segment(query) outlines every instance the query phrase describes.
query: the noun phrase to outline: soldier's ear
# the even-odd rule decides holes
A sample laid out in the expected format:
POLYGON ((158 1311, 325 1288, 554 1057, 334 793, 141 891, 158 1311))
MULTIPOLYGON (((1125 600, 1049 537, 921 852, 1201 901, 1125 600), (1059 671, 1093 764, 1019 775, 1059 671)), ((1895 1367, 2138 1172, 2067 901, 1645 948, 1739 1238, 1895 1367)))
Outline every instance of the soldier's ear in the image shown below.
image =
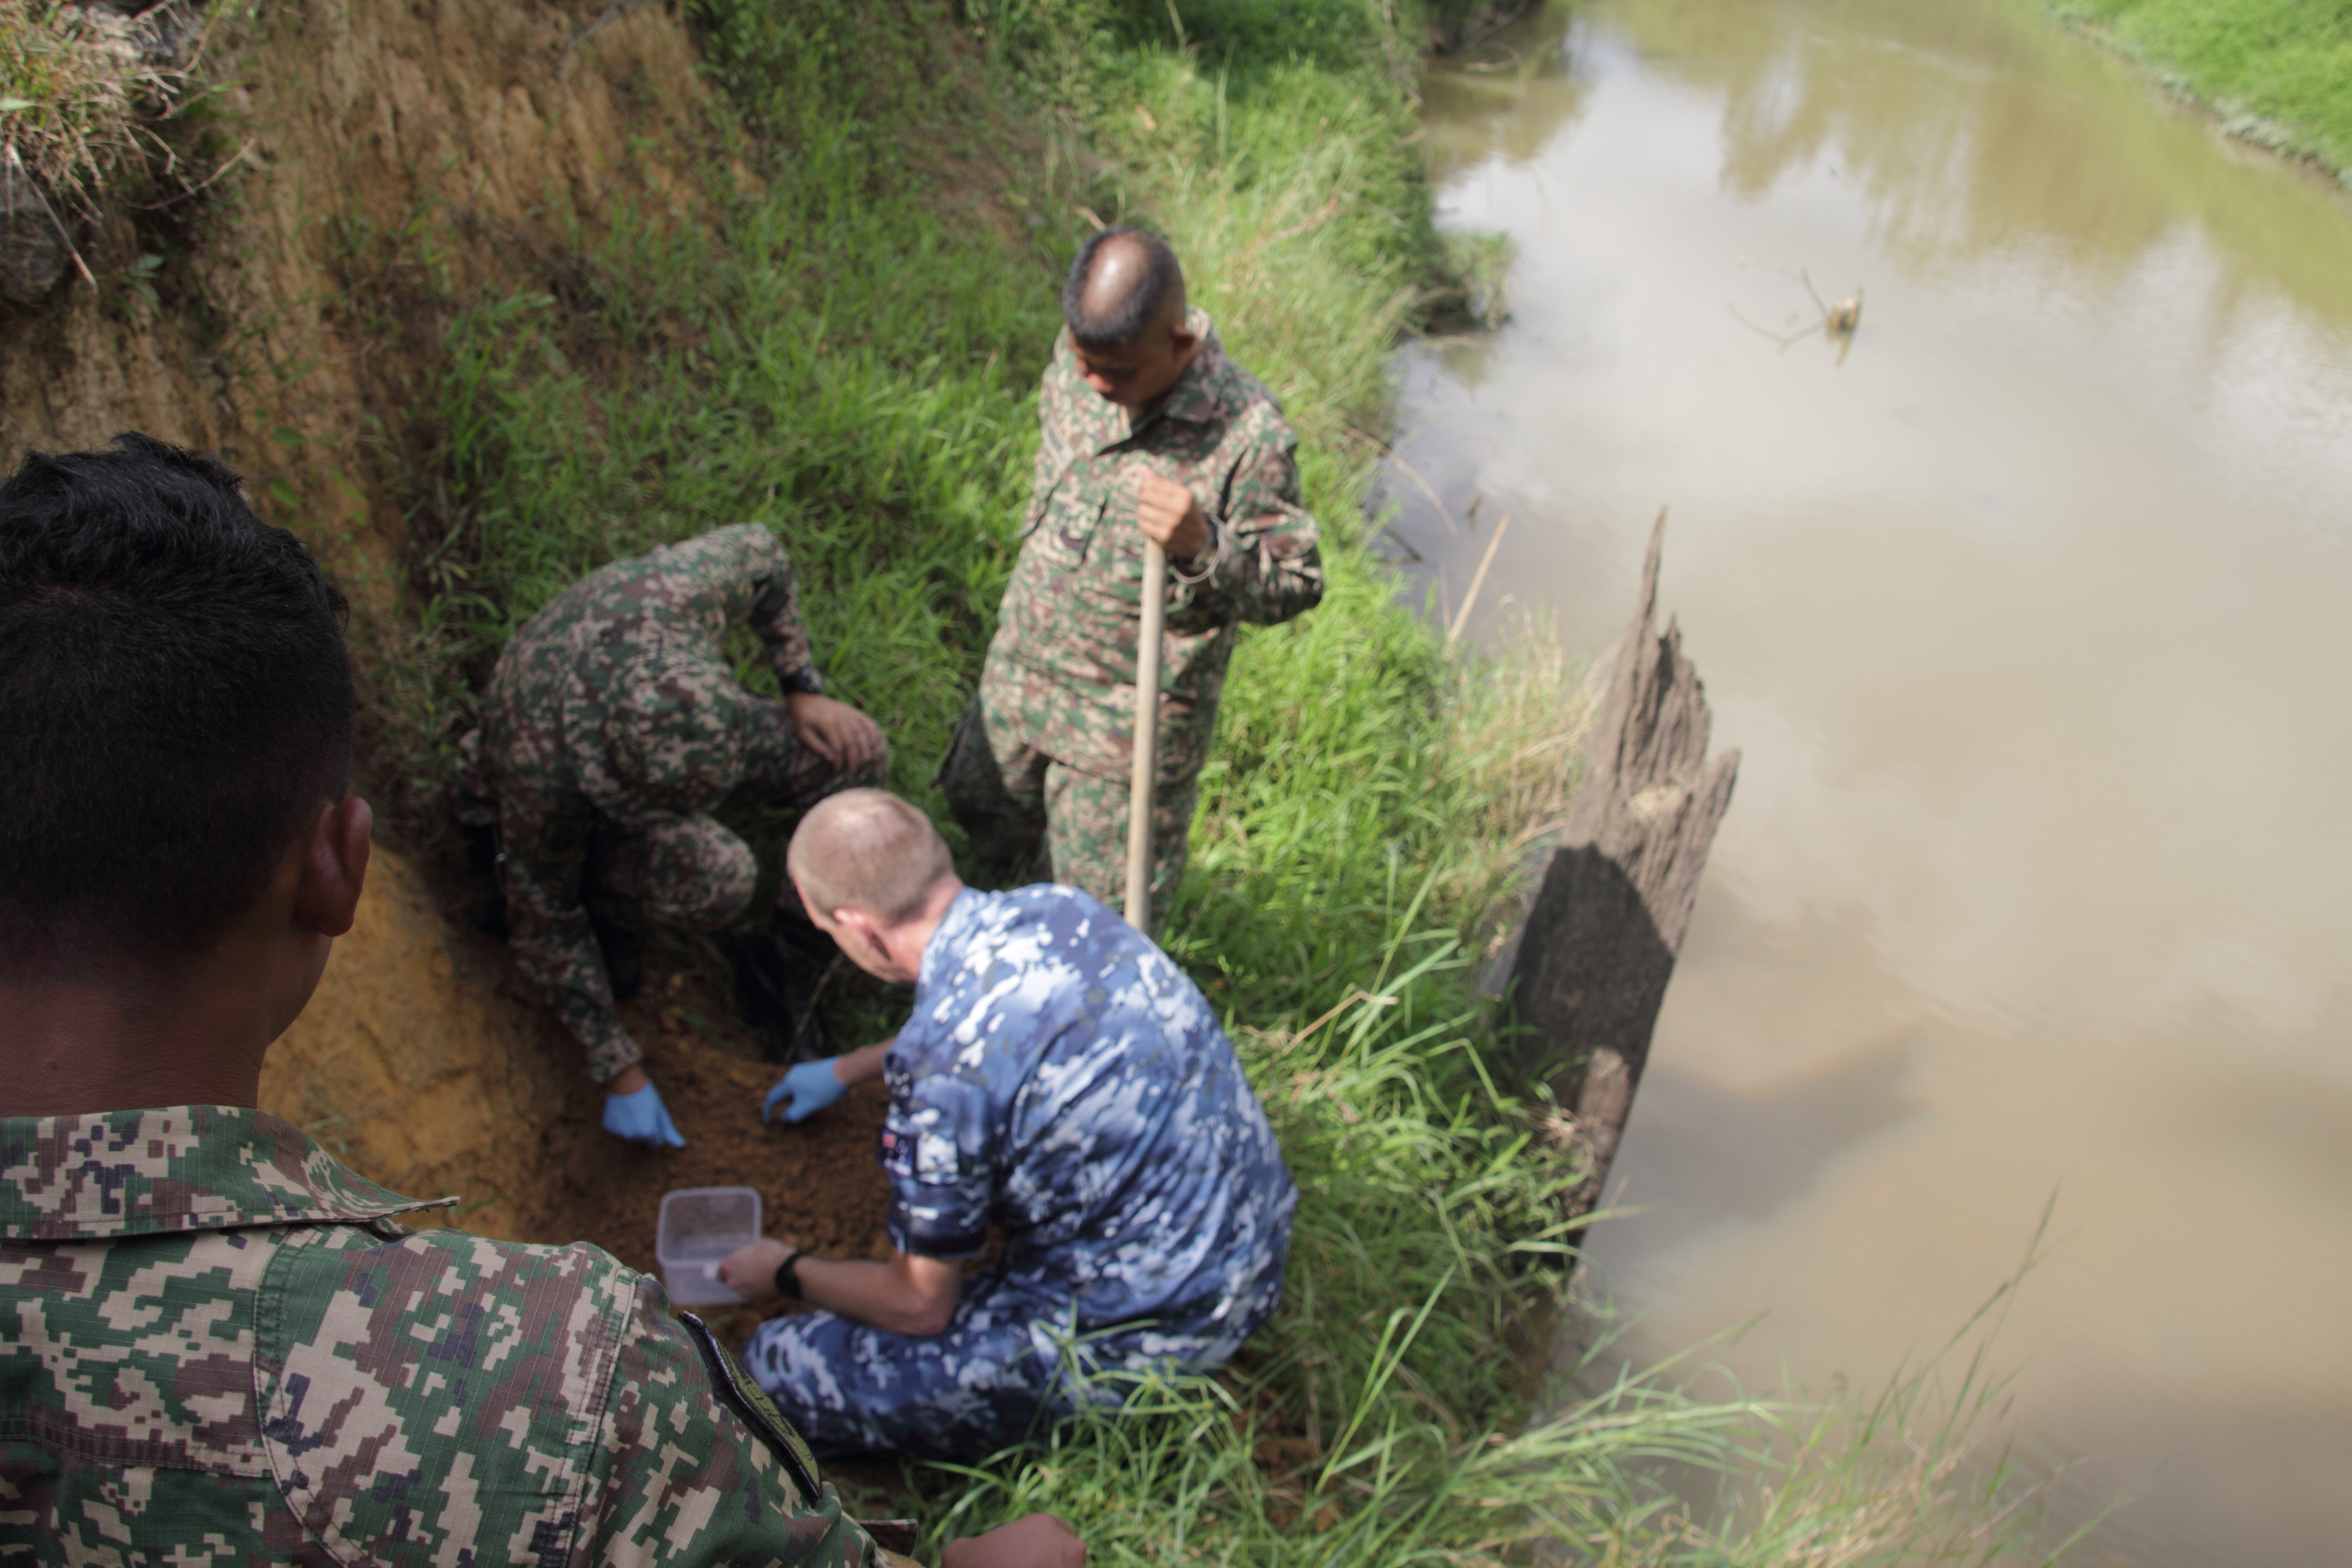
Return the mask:
POLYGON ((1169 363, 1174 367, 1180 375, 1189 368, 1202 348, 1203 339, 1198 334, 1185 330, 1181 323, 1170 331, 1169 363))
POLYGON ((832 911, 831 921, 836 929, 836 940, 846 945, 854 944, 853 955, 887 960, 888 952, 881 923, 866 911, 852 908, 843 908, 832 911))
POLYGON ((371 854, 372 811, 367 802, 354 795, 323 808, 309 828, 303 845, 303 868, 297 888, 293 912, 298 924, 328 938, 348 933, 354 921, 371 854))

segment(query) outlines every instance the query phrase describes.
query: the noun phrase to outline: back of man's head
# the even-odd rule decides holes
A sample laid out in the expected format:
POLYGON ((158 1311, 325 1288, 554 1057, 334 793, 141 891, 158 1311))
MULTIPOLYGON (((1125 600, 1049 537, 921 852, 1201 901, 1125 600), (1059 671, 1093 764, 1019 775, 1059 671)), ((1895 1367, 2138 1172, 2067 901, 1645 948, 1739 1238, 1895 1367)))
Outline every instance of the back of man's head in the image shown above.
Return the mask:
POLYGON ((1111 351, 1137 344, 1155 325, 1181 325, 1186 287, 1178 258, 1163 238, 1148 231, 1121 226, 1096 232, 1082 247, 1066 280, 1062 297, 1066 321, 1077 346, 1092 351, 1111 351))
POLYGON ((352 679, 341 634, 347 605, 292 534, 256 519, 226 468, 139 435, 124 434, 108 450, 29 457, 0 488, 0 973, 57 978, 203 952, 257 899, 302 825, 347 789, 353 717, 352 679))
POLYGON ((829 919, 841 909, 857 909, 893 925, 913 918, 940 879, 952 873, 952 859, 937 829, 921 811, 895 795, 878 789, 855 788, 834 794, 811 809, 798 825, 787 851, 787 871, 814 910, 829 919))

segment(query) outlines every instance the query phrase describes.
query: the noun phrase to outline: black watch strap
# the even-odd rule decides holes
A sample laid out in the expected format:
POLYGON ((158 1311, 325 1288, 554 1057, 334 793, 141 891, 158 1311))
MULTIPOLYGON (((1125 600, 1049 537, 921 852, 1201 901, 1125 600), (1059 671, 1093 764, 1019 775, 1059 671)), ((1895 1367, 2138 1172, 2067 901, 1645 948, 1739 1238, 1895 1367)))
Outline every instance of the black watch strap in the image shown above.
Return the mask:
POLYGON ((772 1279, 776 1295, 788 1300, 802 1300, 803 1294, 796 1270, 798 1262, 804 1254, 799 1250, 793 1250, 777 1268, 772 1279))

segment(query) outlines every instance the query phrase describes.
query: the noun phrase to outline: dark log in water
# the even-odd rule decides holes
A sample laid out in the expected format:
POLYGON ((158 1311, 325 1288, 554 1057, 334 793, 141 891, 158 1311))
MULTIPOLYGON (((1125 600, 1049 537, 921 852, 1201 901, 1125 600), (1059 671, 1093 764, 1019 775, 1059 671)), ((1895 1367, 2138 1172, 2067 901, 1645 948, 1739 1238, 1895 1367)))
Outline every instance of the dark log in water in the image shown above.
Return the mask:
POLYGON ((1591 1163, 1591 1174, 1570 1199, 1570 1215, 1589 1215, 1596 1205, 1645 1065, 1654 1024, 1687 926, 1709 847, 1731 795, 1740 754, 1736 750, 1706 759, 1711 716, 1695 668, 1680 651, 1678 628, 1671 620, 1662 637, 1653 629, 1665 515, 1662 510, 1648 545, 1638 606, 1620 642, 1608 695, 1588 751, 1590 767, 1526 920, 1511 973, 1511 1005, 1526 1066, 1534 1072, 1565 1061, 1549 1079, 1552 1092, 1591 1163))

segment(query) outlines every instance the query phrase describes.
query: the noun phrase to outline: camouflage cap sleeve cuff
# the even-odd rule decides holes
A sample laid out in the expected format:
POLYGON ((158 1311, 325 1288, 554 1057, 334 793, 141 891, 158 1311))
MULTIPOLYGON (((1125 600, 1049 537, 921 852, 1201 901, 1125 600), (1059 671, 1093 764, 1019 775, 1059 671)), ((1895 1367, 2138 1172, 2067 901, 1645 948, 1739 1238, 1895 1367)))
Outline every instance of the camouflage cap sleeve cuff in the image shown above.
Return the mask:
POLYGON ((607 1083, 644 1060, 644 1053, 616 1016, 608 1013, 583 1019, 564 1018, 585 1047, 588 1070, 592 1079, 600 1084, 607 1083))

